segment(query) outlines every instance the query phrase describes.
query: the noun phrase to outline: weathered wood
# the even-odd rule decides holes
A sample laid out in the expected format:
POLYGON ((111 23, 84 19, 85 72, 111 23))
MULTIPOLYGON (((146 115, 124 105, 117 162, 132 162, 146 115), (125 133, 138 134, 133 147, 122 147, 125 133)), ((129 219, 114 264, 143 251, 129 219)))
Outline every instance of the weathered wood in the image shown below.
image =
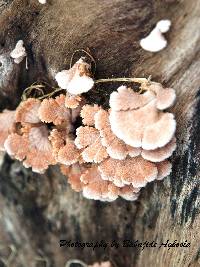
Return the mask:
MULTIPOLYGON (((117 266, 155 267, 196 267, 200 266, 200 237, 199 194, 200 120, 199 116, 200 108, 199 92, 200 82, 200 4, 198 0, 167 1, 129 0, 124 1, 116 0, 85 0, 79 1, 49 0, 48 5, 41 5, 35 0, 0 0, 0 54, 5 54, 12 50, 18 39, 23 39, 28 50, 29 70, 25 70, 24 64, 14 70, 15 80, 1 87, 1 107, 15 107, 23 88, 38 80, 44 79, 53 84, 54 73, 68 66, 71 54, 78 48, 89 48, 97 60, 97 69, 96 78, 131 76, 144 77, 151 75, 153 80, 158 81, 175 88, 178 96, 176 105, 173 109, 176 115, 178 126, 177 132, 178 148, 172 159, 174 172, 163 181, 150 184, 144 188, 138 201, 130 203, 122 200, 107 204, 87 200, 70 189, 66 180, 55 166, 43 175, 34 174, 22 167, 20 163, 15 162, 6 157, 1 169, 0 180, 1 195, 0 200, 0 241, 7 245, 12 244, 16 247, 17 255, 10 266, 35 266, 36 256, 42 253, 49 259, 51 266, 62 267, 69 258, 78 258, 90 263, 96 260, 109 259, 115 262, 117 266), (189 248, 147 248, 143 250, 131 248, 85 250, 75 249, 59 248, 60 238, 76 241, 107 241, 128 239, 132 240, 164 242, 168 240, 182 242, 186 240, 192 244, 189 248), (143 51, 139 46, 139 40, 149 32, 160 18, 168 18, 172 20, 172 30, 166 35, 170 45, 162 52, 154 54, 143 51)), ((88 102, 104 104, 108 103, 109 95, 118 85, 98 86, 96 90, 87 95, 88 102)))

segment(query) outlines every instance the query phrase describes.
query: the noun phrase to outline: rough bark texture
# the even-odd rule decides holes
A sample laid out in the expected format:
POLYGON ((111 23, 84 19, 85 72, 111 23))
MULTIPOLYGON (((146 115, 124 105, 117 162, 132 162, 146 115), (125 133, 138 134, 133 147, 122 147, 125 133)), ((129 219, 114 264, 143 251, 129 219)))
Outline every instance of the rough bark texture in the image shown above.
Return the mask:
MULTIPOLYGON (((97 60, 97 69, 96 78, 131 76, 144 77, 151 75, 153 80, 161 82, 176 89, 178 99, 174 110, 178 125, 177 135, 178 141, 178 148, 172 159, 174 172, 163 181, 150 184, 143 189, 138 201, 130 202, 119 200, 108 204, 84 199, 81 195, 72 191, 57 167, 51 168, 43 175, 34 174, 6 156, 0 172, 0 241, 3 247, 0 251, 2 257, 8 257, 8 246, 13 245, 15 249, 14 257, 9 266, 18 267, 48 266, 37 258, 48 259, 50 266, 63 267, 68 259, 77 258, 89 263, 99 260, 108 259, 115 262, 116 266, 141 267, 196 267, 200 266, 200 218, 199 213, 200 203, 199 199, 200 113, 199 89, 200 85, 200 0, 170 0, 120 0, 48 0, 48 5, 40 5, 37 0, 0 0, 0 52, 7 60, 7 64, 0 66, 0 108, 15 108, 19 102, 22 90, 33 82, 44 80, 54 84, 53 77, 55 72, 67 66, 71 55, 75 49, 88 47, 97 60), (59 248, 59 238, 75 241, 107 241, 128 239, 132 240, 164 242, 168 240, 182 242, 186 240, 191 243, 190 248, 149 248, 145 249, 125 248, 91 249, 59 248), (151 30, 157 21, 162 18, 172 19, 172 30, 166 35, 170 45, 162 52, 154 54, 143 51, 139 46, 139 40, 151 30), (29 71, 26 70, 24 64, 12 66, 7 54, 19 39, 23 39, 28 50, 29 71), (12 68, 10 72, 4 68, 12 68), (2 76, 3 71, 8 74, 2 76)), ((86 98, 92 103, 107 104, 110 92, 118 88, 116 84, 100 86, 86 98)))

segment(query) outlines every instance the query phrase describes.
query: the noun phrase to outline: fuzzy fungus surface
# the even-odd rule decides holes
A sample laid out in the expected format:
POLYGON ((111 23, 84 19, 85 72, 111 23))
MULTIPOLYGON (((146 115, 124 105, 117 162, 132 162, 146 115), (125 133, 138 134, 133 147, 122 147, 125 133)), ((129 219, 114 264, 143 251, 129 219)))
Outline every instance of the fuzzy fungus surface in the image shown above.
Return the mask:
MULTIPOLYGON (((175 91, 170 88, 163 88, 162 84, 146 81, 141 87, 140 92, 135 92, 123 85, 110 95, 110 109, 106 110, 99 106, 86 104, 86 99, 78 94, 65 93, 52 98, 46 95, 44 100, 29 98, 21 102, 15 111, 5 111, 0 114, 0 149, 6 151, 10 156, 23 162, 24 167, 31 167, 34 172, 44 173, 50 165, 59 164, 61 171, 67 178, 72 189, 83 194, 85 198, 103 201, 113 201, 120 197, 131 202, 138 198, 140 191, 146 184, 155 180, 160 180, 170 174, 172 166, 168 159, 176 148, 176 140, 175 136, 176 122, 173 114, 165 111, 165 110, 173 105, 176 97, 175 91), (82 118, 82 124, 80 127, 80 121, 76 118, 82 118)), ((71 80, 76 79, 76 75, 89 77, 89 66, 81 59, 67 72, 68 78, 67 87, 71 80)))
POLYGON ((18 64, 20 64, 27 55, 26 50, 24 46, 24 44, 23 40, 19 40, 16 45, 14 49, 10 54, 11 58, 13 58, 15 63, 18 64))
POLYGON ((60 88, 65 89, 66 89, 69 94, 74 95, 79 95, 83 93, 85 93, 92 89, 94 85, 94 80, 89 76, 91 76, 90 69, 91 68, 89 64, 85 62, 83 58, 81 58, 68 70, 61 70, 63 71, 57 73, 55 77, 56 80, 60 88))
MULTIPOLYGON (((110 123, 113 133, 127 144, 134 147, 140 147, 147 150, 150 150, 165 146, 173 137, 176 129, 176 122, 173 113, 161 112, 157 107, 157 98, 156 94, 146 102, 141 101, 140 105, 132 107, 129 106, 129 109, 125 110, 120 107, 124 105, 124 92, 126 89, 126 97, 129 102, 129 96, 132 97, 133 93, 127 88, 111 94, 110 99, 111 99, 110 104, 111 110, 109 120, 110 118, 110 123), (123 98, 119 98, 122 93, 123 98)), ((146 93, 141 95, 138 93, 133 94, 139 97, 146 99, 146 93)))
POLYGON ((10 133, 15 132, 16 123, 15 118, 15 111, 5 110, 1 113, 0 114, 0 151, 5 151, 4 143, 10 133))

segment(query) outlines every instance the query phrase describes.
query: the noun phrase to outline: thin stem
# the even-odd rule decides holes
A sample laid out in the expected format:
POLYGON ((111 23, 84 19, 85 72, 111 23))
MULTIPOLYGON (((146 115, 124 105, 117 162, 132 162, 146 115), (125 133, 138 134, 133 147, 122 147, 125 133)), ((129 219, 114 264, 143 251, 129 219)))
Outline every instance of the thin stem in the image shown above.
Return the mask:
POLYGON ((67 262, 65 266, 66 267, 70 267, 71 264, 79 264, 83 266, 84 267, 88 267, 88 265, 82 261, 77 259, 73 259, 68 261, 67 262))
POLYGON ((45 98, 53 96, 54 94, 58 92, 63 91, 63 89, 61 88, 57 88, 59 89, 56 89, 52 92, 48 94, 46 94, 38 98, 40 100, 44 99, 45 98))
POLYGON ((21 98, 23 99, 21 100, 26 100, 29 95, 30 95, 33 90, 37 90, 40 91, 44 96, 44 93, 42 89, 43 88, 46 86, 42 85, 38 84, 38 85, 35 83, 33 83, 33 84, 24 90, 21 98))
POLYGON ((112 82, 133 82, 142 84, 144 83, 148 83, 149 81, 148 79, 144 78, 109 78, 107 79, 100 79, 95 81, 95 84, 101 83, 112 82))

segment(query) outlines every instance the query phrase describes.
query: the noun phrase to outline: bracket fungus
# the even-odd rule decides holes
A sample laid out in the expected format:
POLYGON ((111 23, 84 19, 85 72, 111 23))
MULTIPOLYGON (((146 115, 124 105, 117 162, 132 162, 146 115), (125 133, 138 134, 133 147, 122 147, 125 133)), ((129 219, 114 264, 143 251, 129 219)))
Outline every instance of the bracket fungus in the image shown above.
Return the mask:
POLYGON ((78 192, 82 192, 84 197, 91 199, 104 201, 108 201, 110 202, 115 200, 119 197, 123 198, 130 201, 138 199, 139 193, 140 188, 135 188, 132 186, 126 186, 120 187, 116 186, 113 182, 104 180, 101 175, 96 165, 86 166, 83 164, 79 164, 77 163, 67 167, 67 166, 63 165, 61 166, 61 170, 64 175, 68 176, 68 181, 74 191, 78 192))
POLYGON ((9 155, 21 161, 23 161, 23 165, 28 168, 28 167, 32 167, 32 170, 36 172, 43 173, 48 167, 50 165, 57 164, 52 154, 52 147, 50 142, 48 138, 49 132, 47 126, 40 121, 38 111, 41 103, 38 99, 30 98, 20 104, 16 111, 15 122, 20 124, 20 127, 16 133, 11 133, 7 138, 4 143, 5 149, 9 155))
POLYGON ((77 148, 82 149, 81 155, 86 162, 91 162, 98 163, 108 157, 108 155, 105 148, 102 144, 100 139, 100 135, 98 130, 92 127, 86 126, 85 127, 81 126, 76 131, 76 135, 75 144, 77 148))
POLYGON ((39 109, 39 116, 41 121, 47 123, 52 123, 55 125, 59 125, 64 123, 69 124, 71 124, 71 116, 70 109, 65 107, 65 95, 62 94, 53 99, 54 98, 44 99, 42 102, 39 109))
POLYGON ((19 40, 16 45, 14 49, 10 54, 10 56, 15 60, 13 61, 17 64, 21 63, 26 56, 27 56, 26 49, 25 49, 23 40, 19 40))
POLYGON ((140 155, 141 149, 132 147, 126 144, 121 140, 112 132, 111 127, 109 120, 109 115, 108 111, 102 109, 98 111, 95 115, 95 126, 97 130, 98 128, 101 137, 101 141, 102 145, 106 147, 106 150, 110 157, 114 158, 115 159, 121 159, 119 160, 125 159, 129 154, 132 158, 133 157, 140 155))
POLYGON ((163 35, 163 33, 165 33, 169 30, 171 25, 171 21, 169 20, 160 20, 156 25, 156 26, 146 38, 141 39, 140 44, 143 49, 147 51, 153 52, 157 52, 163 49, 167 46, 167 41, 163 35))
MULTIPOLYGON (((111 110, 109 120, 110 118, 110 123, 113 133, 127 144, 134 147, 140 147, 147 150, 151 150, 159 148, 165 146, 171 140, 174 135, 176 128, 176 122, 172 113, 163 112, 157 108, 157 97, 155 93, 153 98, 150 97, 147 102, 147 94, 148 92, 140 95, 139 93, 135 92, 130 92, 130 89, 126 88, 123 88, 123 92, 120 88, 117 92, 112 93, 110 97, 110 102, 111 110), (130 98, 134 101, 134 96, 136 100, 140 96, 140 103, 130 105, 129 104, 129 109, 123 108, 124 103, 126 104, 123 98, 130 98), (124 97, 124 92, 126 89, 126 97, 124 97), (122 100, 120 100, 121 93, 123 96, 122 100), (115 99, 117 99, 117 103, 115 103, 115 99)), ((162 92, 165 92, 164 88, 162 92)), ((151 89, 151 93, 153 92, 151 89)))
POLYGON ((138 157, 132 158, 128 158, 124 160, 117 160, 110 158, 106 160, 99 165, 99 170, 104 180, 112 181, 115 185, 121 187, 127 185, 131 185, 137 188, 140 187, 144 187, 147 183, 148 182, 155 180, 157 177, 158 171, 156 165, 153 163, 144 159, 140 156, 138 157))
POLYGON ((80 95, 80 94, 88 92, 94 85, 94 81, 91 77, 90 69, 90 65, 89 64, 85 62, 83 58, 81 58, 68 70, 64 70, 56 74, 55 78, 58 84, 62 89, 66 89, 69 94, 74 95, 80 95))
POLYGON ((32 167, 33 172, 44 173, 48 166, 56 164, 54 157, 52 155, 52 148, 50 143, 48 139, 48 128, 44 125, 37 127, 25 127, 23 130, 23 134, 17 134, 17 133, 9 135, 4 144, 7 152, 9 155, 21 161, 23 161, 23 165, 27 168, 32 167))
POLYGON ((53 154, 57 161, 59 163, 67 165, 71 165, 75 163, 79 160, 80 156, 80 154, 74 143, 74 140, 68 135, 68 131, 66 129, 64 130, 53 129, 50 134, 49 139, 51 141, 53 152, 53 154))
POLYGON ((100 110, 102 109, 97 105, 84 105, 81 110, 80 115, 82 117, 82 121, 84 125, 90 126, 94 126, 95 122, 95 121, 94 117, 96 113, 100 110))
POLYGON ((62 94, 53 98, 52 93, 43 96, 38 99, 32 98, 22 101, 15 111, 5 111, 0 114, 0 149, 6 151, 12 157, 22 161, 25 167, 31 167, 34 172, 44 173, 50 165, 60 164, 61 172, 66 176, 72 189, 83 194, 85 198, 103 201, 113 201, 120 197, 130 201, 136 200, 140 194, 140 189, 153 180, 161 180, 171 172, 172 166, 168 159, 176 149, 176 140, 175 136, 176 122, 173 114, 165 111, 165 110, 173 105, 176 97, 175 91, 170 88, 165 88, 160 84, 144 79, 136 79, 143 81, 140 92, 135 92, 123 85, 110 95, 110 109, 106 110, 96 104, 92 105, 87 104, 80 94, 92 88, 94 82, 90 76, 88 64, 81 59, 69 70, 56 75, 59 86, 67 90, 66 95, 62 94), (89 80, 87 90, 85 86, 84 80, 89 80), (77 119, 79 115, 82 119, 82 126, 77 119))
POLYGON ((4 143, 10 133, 15 132, 15 128, 16 124, 15 119, 15 111, 5 110, 1 113, 0 114, 0 151, 5 151, 4 143))

